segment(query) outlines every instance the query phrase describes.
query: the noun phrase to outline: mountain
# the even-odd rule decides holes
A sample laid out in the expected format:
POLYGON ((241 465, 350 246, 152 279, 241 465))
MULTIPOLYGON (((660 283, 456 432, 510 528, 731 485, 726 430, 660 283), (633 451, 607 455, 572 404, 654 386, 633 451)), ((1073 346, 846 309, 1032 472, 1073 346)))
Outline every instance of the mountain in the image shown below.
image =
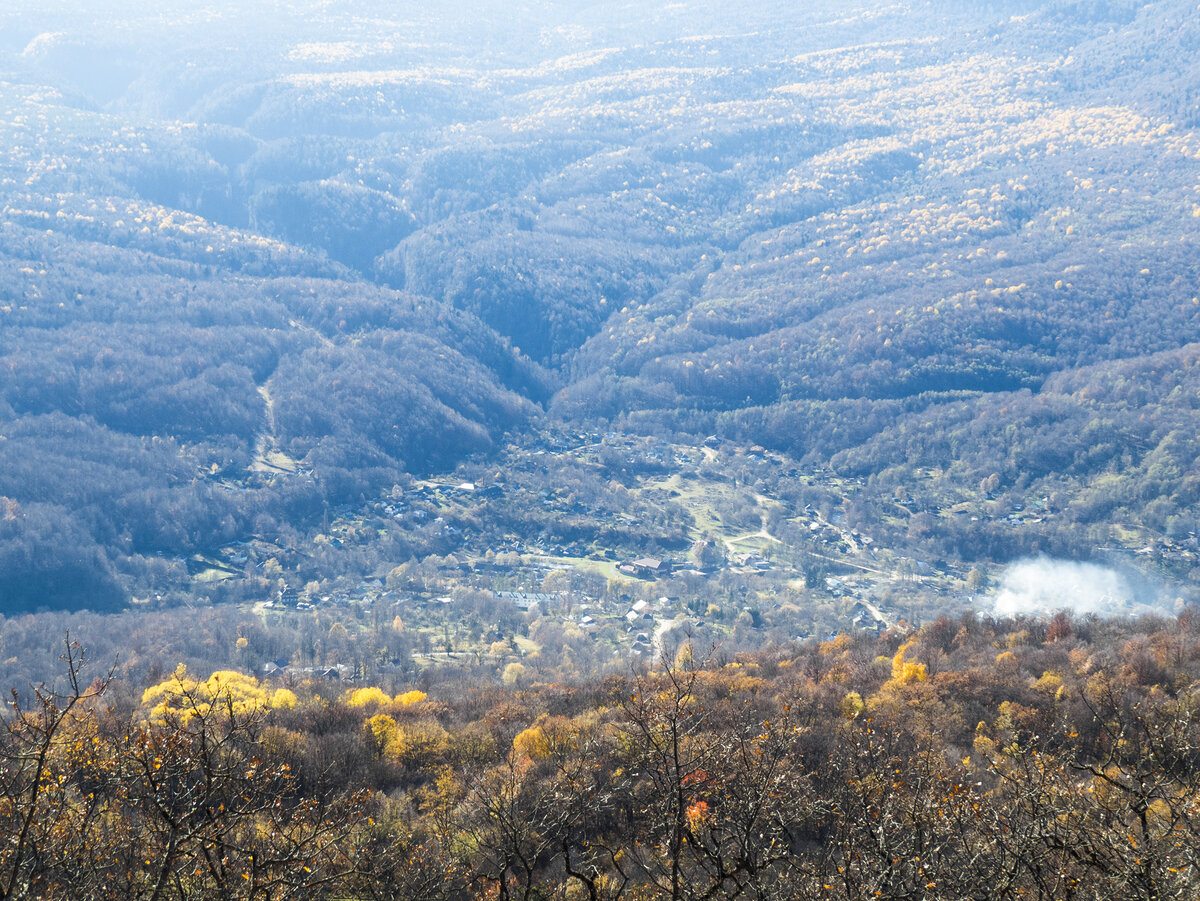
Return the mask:
POLYGON ((0 610, 116 605, 170 583, 170 562, 224 543, 269 534, 285 545, 334 507, 375 497, 404 479, 495 456, 510 438, 549 423, 760 445, 863 483, 860 513, 885 520, 900 488, 932 522, 898 533, 942 554, 1004 558, 1043 542, 1084 557, 1118 531, 1132 547, 1155 535, 1195 541, 1194 362, 1200 341, 1196 20, 1185 2, 758 3, 731 18, 727 4, 477 3, 468 19, 446 2, 398 12, 394 5, 126 3, 117 17, 81 0, 46 6, 21 0, 0 11, 0 490, 0 610), (950 508, 1001 496, 1013 504, 1046 497, 1055 523, 962 526, 950 508))

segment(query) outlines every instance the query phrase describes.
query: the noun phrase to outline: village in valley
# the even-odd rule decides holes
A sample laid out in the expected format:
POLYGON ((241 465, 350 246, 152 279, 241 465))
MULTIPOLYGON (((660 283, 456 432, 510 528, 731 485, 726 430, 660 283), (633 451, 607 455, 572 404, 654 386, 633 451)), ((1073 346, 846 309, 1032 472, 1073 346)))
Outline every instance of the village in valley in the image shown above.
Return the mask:
MULTIPOLYGON (((246 662, 266 674, 334 679, 411 678, 416 671, 440 667, 492 667, 511 676, 525 667, 620 668, 656 661, 685 642, 720 653, 833 635, 839 631, 909 629, 943 612, 970 610, 987 586, 986 572, 897 550, 853 522, 853 498, 862 480, 841 479, 828 470, 805 470, 763 447, 738 448, 715 437, 695 447, 615 433, 544 432, 508 448, 500 460, 462 464, 453 472, 396 485, 379 498, 330 510, 315 530, 288 543, 253 538, 186 561, 193 588, 239 602, 264 624, 311 619, 319 637, 309 651, 281 659, 248 652, 246 662)), ((277 471, 250 477, 277 480, 305 477, 303 473, 277 471)))
MULTIPOLYGON (((374 498, 329 509, 314 527, 282 537, 256 537, 171 563, 177 576, 186 564, 181 590, 242 607, 270 632, 275 624, 299 625, 315 637, 285 658, 247 647, 243 662, 266 674, 346 680, 393 677, 397 682, 437 669, 490 669, 497 673, 621 669, 654 662, 686 643, 721 654, 856 631, 910 630, 943 614, 990 613, 1001 568, 938 554, 925 535, 983 527, 1051 530, 1057 515, 1051 497, 985 492, 973 498, 938 495, 936 472, 913 471, 886 508, 864 508, 859 499, 880 487, 823 465, 805 465, 759 446, 744 447, 713 437, 693 445, 622 433, 548 428, 511 441, 501 454, 464 462, 451 472, 409 478, 374 498)), ((1114 539, 1108 559, 1182 577, 1197 561, 1196 539, 1130 534, 1114 539)), ((254 468, 235 489, 312 477, 300 467, 254 468)), ((170 594, 141 600, 151 606, 172 604, 170 594)))

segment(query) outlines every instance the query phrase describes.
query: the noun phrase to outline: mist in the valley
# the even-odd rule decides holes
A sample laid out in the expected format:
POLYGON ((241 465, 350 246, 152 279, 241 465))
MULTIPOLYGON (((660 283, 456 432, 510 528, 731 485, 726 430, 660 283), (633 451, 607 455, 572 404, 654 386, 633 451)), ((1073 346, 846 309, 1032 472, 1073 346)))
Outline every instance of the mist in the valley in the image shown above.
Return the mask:
POLYGON ((1117 568, 1094 563, 1069 561, 1040 557, 1018 561, 1009 565, 1000 576, 993 598, 993 610, 996 615, 1047 614, 1061 610, 1103 616, 1129 616, 1148 613, 1174 613, 1175 602, 1166 587, 1145 574, 1130 568, 1117 568))

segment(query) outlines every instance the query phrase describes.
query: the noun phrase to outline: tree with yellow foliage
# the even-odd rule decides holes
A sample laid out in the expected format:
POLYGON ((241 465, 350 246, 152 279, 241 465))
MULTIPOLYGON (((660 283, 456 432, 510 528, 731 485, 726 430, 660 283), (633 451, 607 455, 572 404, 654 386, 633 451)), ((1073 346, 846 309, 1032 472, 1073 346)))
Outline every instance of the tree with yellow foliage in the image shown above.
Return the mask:
POLYGON ((353 708, 365 708, 369 707, 377 709, 383 707, 390 706, 392 702, 392 697, 378 687, 371 686, 356 689, 346 693, 346 704, 353 708))
POLYGON ((142 697, 142 706, 148 709, 148 717, 152 722, 161 723, 173 722, 185 726, 194 718, 223 712, 229 717, 250 713, 263 712, 276 708, 286 709, 296 706, 296 695, 288 689, 272 690, 258 681, 255 677, 231 670, 217 671, 203 681, 192 678, 184 665, 180 664, 170 678, 145 690, 142 697))
POLYGON ((512 687, 518 686, 524 682, 526 674, 526 668, 523 664, 514 661, 507 664, 504 669, 502 675, 502 681, 504 685, 512 687))
POLYGON ((895 686, 903 686, 925 681, 928 677, 925 664, 905 658, 915 643, 915 638, 901 645, 892 659, 892 676, 889 684, 895 686))
MULTIPOLYGON (((91 751, 95 735, 90 704, 106 690, 112 672, 88 688, 80 679, 84 660, 83 649, 67 635, 64 659, 69 689, 61 693, 41 687, 34 690, 32 701, 24 706, 14 690, 11 705, 0 716, 0 899, 37 897, 64 874, 63 868, 79 870, 79 886, 90 882, 83 866, 71 867, 88 859, 96 813, 102 809, 94 793, 86 795, 76 790, 70 778, 85 748, 91 751)), ((107 768, 96 753, 93 760, 96 772, 107 768)))
POLYGON ((416 689, 398 694, 395 698, 395 703, 403 708, 422 703, 427 699, 427 693, 416 689))
POLYGON ((399 757, 399 729, 395 719, 387 714, 377 714, 366 721, 365 727, 370 734, 377 754, 382 757, 399 757))

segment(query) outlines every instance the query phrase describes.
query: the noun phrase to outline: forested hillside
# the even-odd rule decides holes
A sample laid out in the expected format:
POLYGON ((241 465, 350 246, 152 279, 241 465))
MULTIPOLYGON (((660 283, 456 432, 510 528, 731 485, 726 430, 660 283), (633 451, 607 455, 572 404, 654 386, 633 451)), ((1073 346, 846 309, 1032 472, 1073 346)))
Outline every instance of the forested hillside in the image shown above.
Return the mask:
POLYGON ((0 898, 529 901, 1193 899, 1200 888, 1200 437, 1200 24, 1194 0, 647 1, 147 0, 7 0, 0 8, 0 690, 12 690, 0 713, 0 898))
MULTIPOLYGON (((497 465, 548 429, 764 449, 771 489, 792 472, 839 481, 826 514, 872 530, 900 553, 991 565, 1038 549, 1078 558, 1165 546, 1173 576, 1187 575, 1196 547, 1195 355, 1200 337, 1197 20, 1188 2, 758 3, 733 15, 726 4, 500 3, 396 9, 395 4, 128 3, 116 17, 87 1, 7 3, 0 19, 0 612, 121 605, 205 593, 182 568, 237 542, 270 541, 286 554, 330 554, 329 519, 464 462, 502 483, 497 465), (1038 503, 1038 523, 1004 518, 1038 503)), ((338 565, 364 579, 448 546, 394 524, 383 548, 338 565)), ((670 553, 705 536, 698 520, 654 534, 670 553)), ((276 573, 238 595, 262 601, 276 573)))

